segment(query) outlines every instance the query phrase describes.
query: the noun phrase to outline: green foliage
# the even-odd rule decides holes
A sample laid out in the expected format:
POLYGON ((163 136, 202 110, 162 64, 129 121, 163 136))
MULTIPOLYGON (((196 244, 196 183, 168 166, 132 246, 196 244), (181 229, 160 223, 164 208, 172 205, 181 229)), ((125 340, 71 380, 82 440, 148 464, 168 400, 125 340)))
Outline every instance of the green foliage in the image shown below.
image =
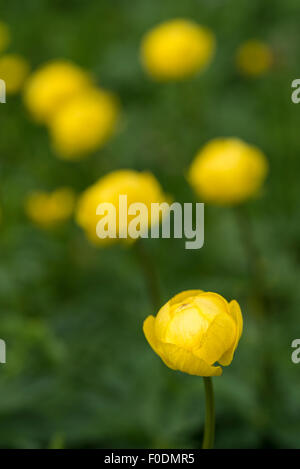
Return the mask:
POLYGON ((198 251, 186 251, 182 240, 147 240, 145 246, 157 266, 164 301, 183 289, 198 288, 219 292, 228 299, 236 298, 241 304, 245 320, 244 334, 232 365, 224 371, 223 377, 214 380, 217 412, 216 446, 221 447, 300 447, 300 368, 291 363, 291 341, 299 336, 300 276, 299 172, 300 168, 300 108, 290 102, 291 82, 299 73, 299 0, 192 0, 70 1, 30 0, 5 2, 4 20, 11 26, 13 39, 10 49, 25 55, 34 67, 52 58, 68 58, 93 71, 100 84, 120 95, 123 113, 117 135, 101 151, 78 163, 63 162, 54 155, 44 128, 35 126, 25 111, 20 97, 8 99, 7 105, 0 105, 0 153, 2 222, 0 229, 1 258, 0 263, 0 336, 7 342, 7 365, 0 365, 0 446, 4 448, 111 447, 191 448, 200 447, 204 418, 203 380, 168 370, 151 351, 142 334, 142 322, 147 315, 154 313, 140 268, 131 249, 118 246, 99 250, 90 245, 73 221, 54 232, 44 232, 31 225, 24 215, 24 197, 33 189, 50 190, 62 185, 72 187, 78 193, 110 170, 121 168, 149 169, 157 176, 165 191, 179 201, 193 201, 194 197, 185 179, 185 172, 199 147, 209 139, 218 136, 237 136, 260 147, 268 155, 271 171, 263 193, 247 207, 263 270, 262 299, 258 297, 257 286, 249 274, 246 251, 240 237, 235 210, 206 206, 205 247, 198 251), (211 66, 203 75, 179 84, 153 84, 142 71, 139 60, 139 43, 144 32, 155 23, 178 16, 188 17, 211 27, 217 35, 217 54, 211 66), (258 80, 239 77, 234 64, 235 50, 242 41, 254 37, 264 40, 274 47, 277 59, 272 72, 258 80))

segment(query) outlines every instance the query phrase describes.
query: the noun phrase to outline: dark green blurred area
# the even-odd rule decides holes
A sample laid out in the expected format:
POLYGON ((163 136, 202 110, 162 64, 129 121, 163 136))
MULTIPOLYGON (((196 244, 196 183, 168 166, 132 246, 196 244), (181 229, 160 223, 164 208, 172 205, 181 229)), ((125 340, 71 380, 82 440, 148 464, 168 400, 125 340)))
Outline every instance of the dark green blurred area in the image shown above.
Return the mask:
POLYGON ((291 362, 291 341, 300 336, 300 224, 299 220, 300 128, 300 106, 291 103, 291 82, 300 75, 299 0, 134 0, 128 1, 0 0, 0 16, 12 29, 11 51, 23 54, 34 68, 50 59, 67 58, 94 72, 102 86, 112 90, 120 97, 123 112, 118 134, 99 152, 77 163, 64 162, 54 155, 45 129, 34 125, 25 110, 20 97, 8 98, 7 105, 0 105, 0 151, 2 223, 0 229, 0 336, 7 343, 7 364, 0 366, 0 448, 39 448, 63 446, 67 448, 195 448, 200 447, 204 420, 203 380, 168 370, 150 348, 142 334, 142 321, 153 311, 141 270, 131 249, 118 246, 99 250, 90 245, 73 221, 52 232, 39 230, 26 219, 23 206, 25 196, 34 189, 50 190, 62 186, 71 186, 78 194, 102 175, 117 168, 150 169, 175 200, 187 202, 195 200, 185 178, 186 171, 197 150, 209 139, 221 136, 237 136, 261 148, 270 160, 270 173, 262 195, 244 208, 251 220, 254 238, 264 269, 263 293, 265 312, 258 311, 254 281, 250 276, 244 247, 240 237, 235 209, 206 206, 205 247, 198 251, 184 250, 184 240, 146 240, 145 247, 157 266, 164 302, 177 292, 195 288, 213 291, 240 302, 245 320, 244 333, 232 365, 224 370, 223 377, 214 379, 217 409, 216 446, 226 448, 300 448, 300 367, 291 362), (159 84, 151 82, 140 67, 139 46, 143 33, 157 23, 175 17, 186 17, 211 27, 217 36, 217 55, 205 74, 179 84, 159 84), (235 70, 234 56, 238 45, 250 38, 262 39, 273 47, 277 58, 273 70, 260 79, 243 79, 235 70))

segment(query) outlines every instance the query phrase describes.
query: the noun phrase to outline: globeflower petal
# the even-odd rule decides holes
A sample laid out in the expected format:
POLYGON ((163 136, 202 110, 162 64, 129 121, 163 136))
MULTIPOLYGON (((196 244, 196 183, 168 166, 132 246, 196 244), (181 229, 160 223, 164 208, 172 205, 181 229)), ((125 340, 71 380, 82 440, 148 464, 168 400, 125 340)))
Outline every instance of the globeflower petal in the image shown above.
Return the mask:
POLYGON ((157 340, 155 336, 155 332, 154 328, 155 320, 154 316, 151 315, 146 318, 143 324, 143 329, 145 336, 148 341, 150 345, 157 354, 161 353, 160 352, 157 340))
POLYGON ((209 322, 199 313, 199 310, 191 305, 186 305, 183 303, 178 309, 183 308, 178 312, 176 313, 169 323, 166 332, 164 340, 165 342, 178 345, 190 350, 197 346, 206 332, 209 326, 209 322))
POLYGON ((240 339, 242 333, 243 327, 243 320, 241 310, 239 305, 236 300, 232 300, 229 305, 229 309, 231 317, 234 319, 236 326, 236 335, 234 343, 232 345, 228 351, 224 353, 222 357, 218 359, 219 363, 223 366, 229 366, 232 361, 234 353, 240 339))
POLYGON ((171 313, 170 303, 168 302, 160 309, 155 319, 155 332, 156 336, 159 340, 164 341, 168 328, 170 322, 172 318, 171 313))
POLYGON ((160 357, 168 367, 174 369, 172 365, 167 358, 164 357, 162 348, 160 343, 157 339, 155 335, 155 327, 154 329, 155 322, 155 318, 152 316, 148 316, 144 322, 143 327, 143 331, 148 342, 152 348, 160 357))
POLYGON ((171 305, 169 306, 171 306, 177 303, 180 303, 186 299, 192 297, 194 297, 200 294, 201 293, 203 293, 202 290, 188 290, 180 293, 171 298, 168 303, 171 305))
POLYGON ((218 366, 216 367, 210 365, 200 358, 196 356, 191 352, 175 345, 163 343, 161 346, 163 351, 163 355, 171 364, 173 369, 182 371, 192 375, 201 376, 220 376, 222 373, 222 368, 218 366))
POLYGON ((195 355, 211 365, 218 361, 224 354, 227 350, 231 350, 235 342, 236 334, 236 325, 231 317, 227 314, 218 314, 209 327, 202 342, 201 347, 194 351, 195 355))
POLYGON ((209 292, 202 292, 202 294, 197 296, 197 298, 195 298, 195 302, 200 309, 202 315, 206 317, 210 323, 221 311, 225 313, 229 313, 229 305, 227 301, 220 295, 215 293, 209 292))

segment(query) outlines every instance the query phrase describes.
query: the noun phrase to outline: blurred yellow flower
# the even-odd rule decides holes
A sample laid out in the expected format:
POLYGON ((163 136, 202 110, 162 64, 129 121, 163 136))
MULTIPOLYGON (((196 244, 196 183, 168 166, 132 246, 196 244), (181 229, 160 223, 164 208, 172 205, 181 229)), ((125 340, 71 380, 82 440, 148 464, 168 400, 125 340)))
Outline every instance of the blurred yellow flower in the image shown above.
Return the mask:
POLYGON ((268 169, 268 164, 265 155, 257 148, 248 144, 236 138, 216 139, 209 142, 199 151, 191 165, 189 170, 188 177, 189 182, 199 197, 204 201, 222 205, 227 205, 240 203, 252 196, 256 195, 259 191, 265 179, 268 169))
POLYGON ((7 94, 14 94, 20 91, 22 87, 29 72, 30 67, 26 59, 16 54, 8 54, 0 57, 0 78, 4 80, 6 84, 6 90, 7 94))
MULTIPOLYGON (((120 231, 126 229, 132 217, 126 214, 122 214, 119 221, 119 195, 127 195, 127 204, 129 205, 136 202, 143 203, 150 209, 151 203, 161 203, 167 200, 159 183, 153 175, 149 172, 140 172, 125 169, 112 172, 100 179, 93 185, 84 191, 79 200, 76 213, 76 219, 78 223, 84 230, 88 238, 93 242, 97 244, 106 244, 115 241, 111 238, 99 239, 96 233, 97 224, 101 217, 95 213, 99 203, 110 203, 114 205, 117 214, 116 223, 117 239, 120 231)), ((157 223, 158 220, 150 220, 150 223, 157 223)), ((124 241, 131 240, 128 232, 127 232, 128 237, 124 241)), ((143 220, 141 224, 146 224, 147 220, 143 220)))
POLYGON ((25 202, 25 210, 27 215, 34 223, 43 228, 51 228, 63 221, 71 217, 74 208, 75 198, 74 192, 69 188, 60 188, 51 193, 42 192, 38 191, 33 193, 28 196, 25 202))
POLYGON ((103 145, 114 131, 119 111, 119 106, 117 100, 111 93, 98 89, 91 88, 70 100, 58 111, 50 122, 49 126, 54 146, 58 154, 62 158, 72 160, 80 159, 90 152, 94 151, 103 145))
POLYGON ((4 23, 0 21, 0 53, 4 51, 8 45, 10 41, 10 32, 8 26, 4 23))
POLYGON ((219 376, 223 373, 221 366, 213 366, 216 362, 223 366, 230 365, 242 333, 243 319, 239 305, 234 299, 229 303, 219 294, 197 290, 191 290, 180 293, 167 302, 159 311, 156 317, 150 315, 144 322, 143 329, 146 338, 152 348, 169 368, 182 371, 192 375, 203 376, 219 376))
POLYGON ((49 62, 41 67, 30 76, 26 84, 24 95, 24 100, 27 107, 35 119, 40 122, 48 122, 59 109, 71 98, 75 96, 87 87, 91 86, 91 81, 89 75, 79 67, 65 60, 49 62))
POLYGON ((159 80, 171 80, 182 79, 193 75, 204 68, 210 61, 215 49, 215 35, 207 28, 201 26, 194 22, 183 19, 174 19, 161 24, 148 32, 143 39, 141 47, 141 57, 145 68, 152 77, 159 80))
POLYGON ((265 73, 271 68, 273 61, 273 53, 270 47, 265 43, 258 40, 253 39, 248 41, 244 43, 238 48, 236 56, 236 61, 237 67, 242 74, 248 76, 256 77, 261 75, 265 73))

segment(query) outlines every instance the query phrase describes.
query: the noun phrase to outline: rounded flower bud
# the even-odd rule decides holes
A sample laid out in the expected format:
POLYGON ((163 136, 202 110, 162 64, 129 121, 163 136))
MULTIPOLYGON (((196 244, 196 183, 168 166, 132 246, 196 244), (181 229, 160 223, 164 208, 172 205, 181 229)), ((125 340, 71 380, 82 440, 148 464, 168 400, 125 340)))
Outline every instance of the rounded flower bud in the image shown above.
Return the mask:
POLYGON ((169 368, 182 371, 192 375, 203 376, 219 376, 223 373, 221 366, 213 366, 217 363, 223 366, 230 365, 242 333, 243 321, 239 305, 234 299, 229 303, 219 294, 197 290, 191 290, 180 293, 167 302, 159 311, 156 317, 150 316, 144 321, 143 329, 146 338, 152 348, 169 368))
MULTIPOLYGON (((1 53, 5 50, 8 45, 10 41, 10 33, 9 29, 7 25, 1 21, 0 22, 0 53, 1 53)), ((0 78, 2 78, 1 75, 0 78)))
POLYGON ((72 214, 75 200, 75 196, 72 190, 68 188, 60 188, 50 193, 38 191, 33 193, 28 196, 25 202, 25 210, 30 220, 39 226, 46 229, 51 228, 63 221, 69 218, 72 214))
POLYGON ((126 231, 126 236, 123 241, 133 240, 128 232, 128 228, 133 216, 127 214, 127 207, 136 202, 145 204, 148 210, 149 218, 141 220, 141 225, 147 229, 150 224, 159 222, 151 219, 151 203, 160 203, 166 201, 166 198, 159 183, 153 175, 149 172, 139 172, 132 170, 118 170, 108 174, 99 180, 93 185, 84 191, 79 199, 76 216, 77 222, 84 230, 87 236, 93 243, 100 244, 105 244, 110 243, 119 238, 120 231, 126 231), (108 203, 114 205, 116 212, 116 237, 99 238, 96 232, 96 228, 101 216, 96 214, 97 206, 102 203, 108 203), (127 206, 120 216, 119 203, 119 196, 127 195, 127 206))
POLYGON ((24 100, 27 107, 35 119, 40 122, 48 122, 59 109, 71 98, 75 96, 88 86, 91 86, 91 81, 89 75, 76 65, 64 60, 54 61, 43 66, 33 73, 29 78, 26 84, 24 96, 24 100))
POLYGON ((192 21, 181 19, 176 19, 165 22, 159 25, 146 34, 142 42, 141 49, 141 56, 144 66, 147 71, 154 79, 163 80, 171 80, 182 79, 193 75, 204 68, 208 64, 212 57, 215 47, 215 38, 212 32, 207 28, 203 27, 192 21))
POLYGON ((8 54, 0 57, 0 78, 4 80, 6 85, 6 90, 7 94, 14 94, 20 91, 26 79, 29 72, 29 65, 27 61, 22 57, 16 54, 8 54))
POLYGON ((256 77, 262 75, 268 71, 271 67, 273 62, 273 53, 270 47, 266 44, 258 40, 249 40, 241 45, 238 49, 236 56, 236 61, 237 67, 241 74, 248 76, 256 77))
POLYGON ((268 168, 268 164, 265 155, 257 148, 247 144, 241 140, 234 138, 228 138, 226 139, 216 139, 209 142, 199 151, 191 165, 189 170, 188 177, 189 182, 199 197, 204 201, 222 205, 227 205, 240 203, 253 196, 258 193, 265 179, 268 168))
POLYGON ((56 113, 49 126, 53 142, 54 147, 60 157, 64 159, 74 160, 79 159, 102 146, 114 131, 119 111, 119 107, 116 98, 110 93, 97 89, 89 89, 70 100, 56 113))

